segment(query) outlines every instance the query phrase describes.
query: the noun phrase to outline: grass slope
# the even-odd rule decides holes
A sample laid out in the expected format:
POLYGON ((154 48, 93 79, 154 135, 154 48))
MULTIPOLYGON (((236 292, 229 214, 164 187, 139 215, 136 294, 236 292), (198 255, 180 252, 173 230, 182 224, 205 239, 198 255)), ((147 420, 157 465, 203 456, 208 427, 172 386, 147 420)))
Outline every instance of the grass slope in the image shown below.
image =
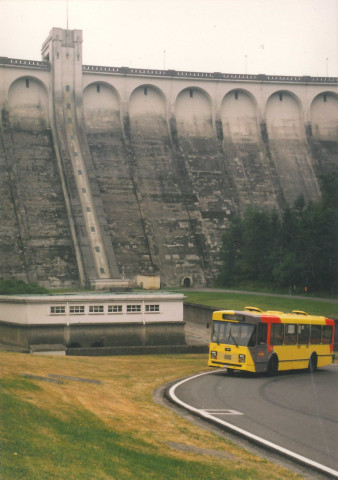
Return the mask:
POLYGON ((1 375, 0 379, 1 473, 1 480, 33 479, 124 480, 167 480, 258 479, 266 478, 283 480, 301 478, 287 470, 256 457, 225 440, 193 425, 170 410, 153 402, 152 393, 154 389, 174 379, 206 369, 206 355, 186 355, 127 357, 60 357, 38 356, 1 352, 0 357, 1 375), (63 379, 61 384, 24 378, 24 374, 47 377, 51 374, 100 380, 103 384, 95 384, 63 379), (183 448, 172 448, 177 445, 183 448))

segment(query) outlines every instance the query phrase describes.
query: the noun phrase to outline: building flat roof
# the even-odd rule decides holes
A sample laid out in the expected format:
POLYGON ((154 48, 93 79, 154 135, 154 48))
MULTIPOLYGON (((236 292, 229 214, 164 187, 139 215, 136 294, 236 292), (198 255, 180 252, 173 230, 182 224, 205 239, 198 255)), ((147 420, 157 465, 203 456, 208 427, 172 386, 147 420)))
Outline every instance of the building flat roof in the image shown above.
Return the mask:
POLYGON ((0 295, 0 302, 13 303, 52 303, 77 302, 81 301, 86 303, 90 301, 101 302, 115 301, 119 302, 124 301, 140 301, 144 300, 146 301, 157 300, 155 301, 165 300, 169 301, 176 300, 182 300, 185 298, 184 294, 171 292, 159 291, 138 291, 134 292, 120 292, 116 293, 112 292, 92 293, 93 292, 58 294, 29 294, 7 295, 0 295))

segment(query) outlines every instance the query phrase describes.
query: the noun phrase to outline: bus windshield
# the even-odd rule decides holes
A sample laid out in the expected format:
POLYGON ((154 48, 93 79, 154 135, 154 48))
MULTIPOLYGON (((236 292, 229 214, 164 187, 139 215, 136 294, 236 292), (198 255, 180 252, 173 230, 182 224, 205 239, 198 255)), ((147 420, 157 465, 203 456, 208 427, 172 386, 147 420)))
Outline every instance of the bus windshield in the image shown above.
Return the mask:
POLYGON ((213 321, 212 341, 213 343, 222 344, 226 344, 240 346, 248 346, 255 345, 256 341, 255 334, 255 325, 249 324, 227 322, 217 321, 213 321))

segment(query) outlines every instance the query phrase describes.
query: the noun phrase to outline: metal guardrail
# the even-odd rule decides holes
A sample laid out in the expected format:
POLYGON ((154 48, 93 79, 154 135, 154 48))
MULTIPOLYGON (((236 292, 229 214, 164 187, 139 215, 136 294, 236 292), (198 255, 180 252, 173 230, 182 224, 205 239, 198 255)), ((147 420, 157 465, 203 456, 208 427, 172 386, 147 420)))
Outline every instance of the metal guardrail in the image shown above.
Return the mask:
POLYGON ((323 83, 338 84, 338 77, 322 77, 300 76, 283 76, 279 75, 251 74, 235 74, 231 73, 227 74, 219 72, 210 73, 206 72, 179 71, 173 70, 149 69, 141 69, 126 67, 114 67, 87 65, 83 65, 83 72, 102 73, 112 74, 135 75, 142 75, 162 77, 196 78, 197 79, 225 80, 277 82, 306 83, 323 83))
MULTIPOLYGON (((92 65, 83 65, 83 72, 88 73, 95 73, 127 75, 142 75, 158 77, 171 77, 197 79, 212 80, 232 80, 244 82, 246 81, 295 83, 338 84, 338 77, 329 77, 323 76, 319 77, 305 76, 287 76, 259 74, 241 74, 214 72, 198 72, 175 70, 147 69, 124 67, 115 67, 92 65)), ((44 70, 50 71, 50 62, 44 61, 17 59, 6 57, 0 57, 0 65, 7 65, 17 67, 21 67, 44 70)))

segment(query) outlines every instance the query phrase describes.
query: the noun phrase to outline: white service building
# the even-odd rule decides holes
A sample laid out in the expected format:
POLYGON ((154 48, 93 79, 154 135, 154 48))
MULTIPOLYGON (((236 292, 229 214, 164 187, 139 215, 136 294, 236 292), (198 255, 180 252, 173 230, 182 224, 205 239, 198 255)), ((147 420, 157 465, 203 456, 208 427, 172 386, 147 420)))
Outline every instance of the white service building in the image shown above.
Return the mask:
POLYGON ((184 295, 179 293, 157 292, 153 293, 136 292, 132 293, 96 293, 74 294, 40 295, 0 295, 0 342, 25 347, 44 344, 61 344, 68 348, 85 347, 95 347, 157 345, 185 345, 183 313, 183 303, 184 295))

